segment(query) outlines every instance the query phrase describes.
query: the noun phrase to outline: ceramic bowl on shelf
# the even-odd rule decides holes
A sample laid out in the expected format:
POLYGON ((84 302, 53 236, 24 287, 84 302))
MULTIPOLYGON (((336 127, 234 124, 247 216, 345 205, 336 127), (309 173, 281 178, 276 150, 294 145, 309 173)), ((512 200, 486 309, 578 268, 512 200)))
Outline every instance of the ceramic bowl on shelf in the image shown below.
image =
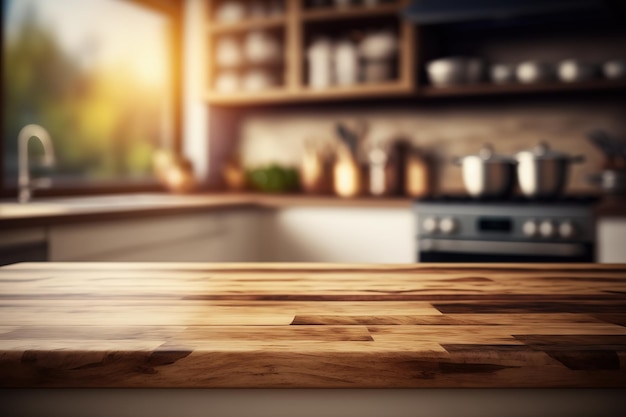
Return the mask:
POLYGON ((265 31, 252 31, 246 35, 244 42, 244 56, 247 62, 253 64, 267 64, 279 62, 281 60, 282 52, 281 44, 277 37, 265 31))
POLYGON ((221 37, 217 42, 215 58, 218 66, 222 68, 232 68, 240 66, 243 62, 243 56, 240 44, 236 38, 230 36, 221 37))
POLYGON ((526 61, 519 64, 516 68, 516 77, 519 82, 527 84, 544 82, 552 80, 554 77, 554 67, 548 63, 539 61, 526 61))
POLYGON ((596 77, 596 67, 592 64, 582 62, 573 59, 569 59, 560 62, 557 73, 560 81, 565 82, 578 82, 590 80, 596 77))
POLYGON ((373 31, 365 35, 359 46, 359 53, 362 58, 366 60, 379 61, 392 59, 396 54, 398 47, 398 40, 396 35, 390 30, 383 30, 379 31, 373 31))
POLYGON ((215 91, 222 93, 231 93, 239 91, 241 88, 241 81, 239 75, 234 71, 229 70, 225 70, 220 72, 217 76, 214 83, 214 87, 215 91))
POLYGON ((425 66, 431 83, 435 86, 447 86, 461 84, 465 81, 466 61, 464 58, 456 57, 451 57, 447 58, 443 58, 431 61, 425 66))
POLYGON ((605 62, 602 67, 602 71, 605 78, 612 80, 622 80, 626 79, 626 59, 617 59, 611 60, 605 62))
POLYGON ((269 70, 265 69, 251 69, 244 74, 242 82, 243 86, 243 90, 251 92, 257 91, 261 91, 269 89, 277 85, 277 81, 275 76, 269 70))
POLYGON ((221 2, 215 12, 216 20, 221 23, 232 23, 237 22, 243 20, 246 16, 246 7, 243 1, 233 0, 227 0, 221 2))
POLYGON ((478 58, 454 57, 447 57, 434 60, 427 63, 426 68, 431 83, 435 86, 439 87, 471 83, 477 83, 481 81, 483 77, 484 63, 482 59, 478 58))
POLYGON ((503 84, 510 83, 515 81, 515 67, 510 64, 503 64, 501 63, 492 65, 490 69, 490 78, 493 83, 498 84, 503 84))

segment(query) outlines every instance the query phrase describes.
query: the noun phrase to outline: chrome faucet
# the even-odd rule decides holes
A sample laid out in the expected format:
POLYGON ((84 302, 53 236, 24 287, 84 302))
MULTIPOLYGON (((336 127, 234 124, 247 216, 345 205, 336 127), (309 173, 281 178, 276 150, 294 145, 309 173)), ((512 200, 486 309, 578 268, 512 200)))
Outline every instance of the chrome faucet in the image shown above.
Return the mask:
POLYGON ((18 134, 18 186, 19 190, 18 201, 22 203, 28 202, 31 198, 32 190, 38 188, 46 188, 50 186, 51 182, 50 178, 45 178, 31 179, 29 169, 28 145, 29 141, 32 137, 38 138, 42 144, 44 152, 43 159, 41 165, 47 167, 52 167, 55 163, 54 151, 49 133, 41 126, 34 124, 30 124, 23 127, 18 134))

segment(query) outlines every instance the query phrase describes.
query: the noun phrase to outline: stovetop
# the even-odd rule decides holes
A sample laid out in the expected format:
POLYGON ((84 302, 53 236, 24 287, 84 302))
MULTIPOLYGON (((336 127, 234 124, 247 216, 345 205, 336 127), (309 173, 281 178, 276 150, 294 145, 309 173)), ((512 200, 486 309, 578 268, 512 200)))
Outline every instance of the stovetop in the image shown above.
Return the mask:
POLYGON ((531 198, 520 195, 515 195, 504 198, 493 198, 479 197, 479 198, 461 194, 446 194, 417 199, 416 202, 425 203, 473 204, 504 205, 514 204, 517 205, 563 205, 586 206, 597 203, 600 199, 599 195, 589 194, 564 195, 553 198, 531 198))

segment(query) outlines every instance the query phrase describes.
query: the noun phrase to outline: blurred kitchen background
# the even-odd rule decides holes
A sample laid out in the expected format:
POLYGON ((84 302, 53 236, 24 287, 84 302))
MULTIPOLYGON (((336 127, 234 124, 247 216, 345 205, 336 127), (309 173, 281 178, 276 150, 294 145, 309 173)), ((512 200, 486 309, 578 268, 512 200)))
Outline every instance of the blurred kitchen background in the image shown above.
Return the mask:
POLYGON ((3 140, 1 164, 0 260, 128 260, 390 262, 521 261, 626 262, 626 2, 619 0, 411 0, 3 0, 3 140))

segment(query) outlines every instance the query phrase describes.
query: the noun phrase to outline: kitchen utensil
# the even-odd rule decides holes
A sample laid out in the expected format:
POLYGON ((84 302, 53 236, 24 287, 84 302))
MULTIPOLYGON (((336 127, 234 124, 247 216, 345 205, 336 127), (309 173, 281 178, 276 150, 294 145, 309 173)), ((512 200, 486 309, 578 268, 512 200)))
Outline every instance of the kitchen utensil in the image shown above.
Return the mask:
POLYGON ((339 137, 346 147, 355 158, 359 157, 358 156, 359 148, 359 143, 365 136, 367 132, 367 126, 365 122, 359 120, 353 128, 349 128, 343 123, 337 123, 336 130, 339 137))
POLYGON ((381 30, 379 31, 372 31, 366 34, 359 45, 359 52, 361 57, 368 61, 384 61, 393 59, 398 49, 398 39, 392 30, 381 30))
POLYGON ((616 195, 626 195, 626 170, 612 170, 606 169, 597 174, 593 174, 588 177, 589 182, 600 187, 605 194, 616 195))
POLYGON ((431 83, 435 86, 446 86, 458 84, 465 82, 466 70, 466 61, 464 58, 454 57, 448 57, 431 61, 425 66, 431 83))
POLYGON ((515 81, 515 69, 513 65, 507 64, 495 64, 491 66, 490 73, 490 78, 493 83, 500 84, 509 83, 515 81))
POLYGON ((282 48, 279 39, 266 31, 252 31, 246 35, 244 43, 244 55, 248 63, 255 64, 266 64, 279 62, 281 60, 282 52, 282 48))
POLYGON ((332 70, 333 58, 333 43, 327 38, 321 37, 315 39, 309 47, 307 53, 309 68, 308 74, 309 80, 309 86, 316 89, 321 89, 326 88, 333 84, 333 74, 332 70))
POLYGON ((230 157, 226 162, 222 168, 222 176, 228 190, 235 191, 240 191, 246 188, 247 183, 245 170, 242 165, 239 155, 235 154, 230 157))
POLYGON ((483 61, 478 58, 452 57, 448 57, 431 61, 425 66, 431 83, 435 86, 445 86, 469 83, 477 83, 481 81, 483 77, 484 65, 483 61))
POLYGON ((532 149, 521 151, 516 154, 516 158, 518 163, 517 168, 518 181, 522 192, 525 196, 533 198, 550 198, 558 196, 563 190, 566 185, 568 177, 570 164, 582 162, 585 160, 584 156, 571 156, 567 154, 549 149, 548 143, 542 142, 532 149))
POLYGON ((626 169, 626 141, 613 137, 604 131, 599 129, 588 133, 588 137, 590 141, 604 153, 606 160, 605 158, 604 168, 608 170, 617 169, 626 169))
POLYGON ((560 80, 564 82, 577 82, 589 80, 594 78, 596 73, 596 68, 593 64, 585 63, 571 59, 560 62, 557 73, 560 80))
POLYGON ((390 30, 384 30, 380 31, 373 31, 365 35, 359 46, 359 54, 363 61, 363 68, 364 80, 369 83, 378 83, 390 80, 393 75, 393 67, 398 46, 397 36, 390 30))
POLYGON ((246 9, 245 4, 241 1, 231 0, 221 1, 216 11, 215 15, 217 21, 224 23, 231 23, 239 21, 245 18, 246 13, 246 9))
POLYGON ((155 175, 161 184, 170 191, 176 193, 187 193, 195 190, 198 184, 193 173, 193 167, 190 161, 182 156, 165 150, 156 150, 153 156, 153 167, 155 175))
POLYGON ((390 195, 395 194, 398 190, 398 182, 399 178, 397 170, 398 160, 395 149, 391 146, 378 142, 370 145, 367 155, 369 164, 369 193, 375 196, 390 195))
POLYGON ((468 193, 473 197, 490 198, 496 198, 508 196, 512 191, 515 179, 515 172, 516 160, 510 157, 495 154, 493 147, 489 144, 485 144, 481 149, 477 155, 470 155, 455 159, 456 163, 462 166, 463 180, 464 185, 468 193))
POLYGON ((626 59, 616 59, 614 60, 610 60, 604 63, 602 68, 603 74, 607 79, 615 80, 626 79, 626 59))
POLYGON ((379 83, 391 80, 393 75, 392 70, 392 61, 365 61, 363 71, 364 81, 368 83, 379 83))
POLYGON ((358 196, 362 191, 363 185, 363 177, 361 168, 358 163, 353 154, 343 143, 338 146, 335 162, 333 166, 333 188, 337 196, 346 198, 358 196))
POLYGON ((267 69, 258 68, 256 69, 251 69, 246 72, 243 78, 243 89, 246 91, 260 91, 268 89, 276 85, 277 83, 276 77, 267 69))
POLYGON ((243 63, 243 56, 240 45, 236 38, 230 36, 226 36, 219 39, 216 46, 216 54, 215 56, 217 65, 223 68, 231 68, 239 66, 243 63))
POLYGON ((421 198, 430 195, 430 173, 429 164, 425 156, 418 149, 410 149, 407 154, 407 159, 405 165, 405 194, 412 197, 421 198))
POLYGON ((356 45, 348 39, 343 40, 338 42, 334 49, 334 60, 335 78, 338 85, 352 85, 357 83, 359 74, 358 61, 358 53, 356 45))
POLYGON ((548 81, 552 79, 554 75, 554 70, 553 66, 545 62, 533 61, 526 61, 519 64, 516 69, 516 76, 518 81, 522 83, 535 83, 548 81))
POLYGON ((236 72, 232 71, 222 71, 216 76, 214 87, 216 91, 223 93, 230 93, 235 92, 240 90, 241 86, 241 82, 240 78, 236 72))
POLYGON ((332 162, 328 153, 311 141, 307 141, 305 144, 301 162, 300 173, 300 183, 301 187, 306 193, 319 194, 330 192, 332 184, 332 162))

